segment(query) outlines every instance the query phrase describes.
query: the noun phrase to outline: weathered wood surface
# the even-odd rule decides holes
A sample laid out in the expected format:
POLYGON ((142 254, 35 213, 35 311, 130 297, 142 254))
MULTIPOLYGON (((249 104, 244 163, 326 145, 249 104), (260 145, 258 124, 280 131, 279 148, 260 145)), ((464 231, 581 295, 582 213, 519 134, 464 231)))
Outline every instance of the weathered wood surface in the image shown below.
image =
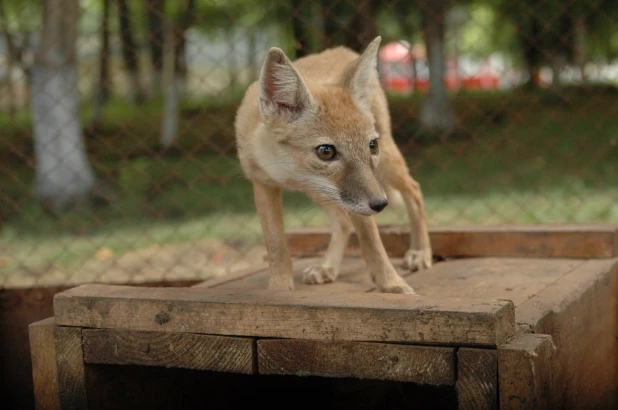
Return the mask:
POLYGON ((310 339, 396 342, 434 344, 463 344, 493 346, 501 344, 514 334, 514 308, 510 300, 423 298, 406 295, 293 291, 243 290, 224 290, 197 288, 140 288, 104 285, 84 285, 56 295, 54 303, 56 324, 66 326, 214 334, 223 335, 310 339))
POLYGON ((169 367, 249 374, 255 373, 255 348, 253 339, 185 333, 153 332, 108 329, 83 329, 84 362, 94 364, 139 365, 169 367))
MULTIPOLYGON (((430 238, 434 254, 445 257, 465 257, 488 256, 561 258, 609 258, 618 256, 618 225, 524 225, 475 227, 435 227, 430 229, 430 238)), ((314 256, 322 253, 326 250, 330 236, 328 229, 308 227, 290 230, 287 234, 290 251, 294 256, 314 256)), ((402 225, 395 226, 382 226, 380 230, 385 247, 391 257, 402 257, 409 247, 409 227, 402 225)), ((347 254, 360 254, 358 240, 353 233, 347 250, 347 254)))
POLYGON ((497 350, 470 348, 458 348, 457 357, 458 378, 457 382, 458 400, 458 407, 460 410, 467 409, 473 410, 498 409, 498 375, 497 354, 497 350))
POLYGON ((264 263, 254 267, 237 271, 238 272, 232 272, 228 274, 220 276, 216 276, 207 280, 194 285, 193 287, 206 287, 211 288, 218 287, 222 285, 231 283, 236 282, 243 282, 243 280, 247 278, 258 274, 267 273, 268 269, 268 264, 264 263))
POLYGON ((554 360, 554 377, 556 389, 556 406, 563 408, 618 408, 618 340, 616 336, 618 328, 618 259, 609 261, 591 260, 574 270, 540 292, 517 309, 519 313, 529 324, 533 330, 552 335, 553 341, 557 348, 554 360))
POLYGON ((522 333, 513 337, 505 344, 498 347, 498 364, 500 403, 500 410, 521 410, 544 409, 552 408, 554 403, 552 399, 554 390, 552 360, 554 353, 554 347, 551 336, 547 335, 527 333, 522 333))
POLYGON ((35 406, 37 410, 46 409, 60 409, 55 343, 54 342, 54 317, 33 323, 29 327, 29 333, 32 364, 32 371, 35 401, 35 406))
POLYGON ((433 385, 455 385, 455 357, 454 348, 359 342, 339 342, 283 339, 272 339, 270 340, 258 340, 258 361, 260 374, 267 374, 353 378, 402 381, 433 385))
MULTIPOLYGON (((481 258, 459 259, 435 264, 431 269, 415 273, 406 277, 406 281, 413 287, 418 294, 424 297, 457 297, 477 299, 481 298, 506 299, 513 301, 516 308, 517 324, 523 321, 520 311, 520 307, 548 287, 560 282, 561 278, 586 263, 584 260, 560 259, 510 258, 490 257, 492 258, 481 258)), ((530 314, 535 317, 543 316, 543 311, 535 311, 530 314)), ((602 260, 604 264, 609 265, 608 260, 602 260)))
POLYGON ((81 328, 64 327, 60 326, 56 323, 54 330, 54 337, 56 353, 58 385, 60 408, 65 409, 88 409, 83 356, 81 328))
MULTIPOLYGON (((375 289, 375 285, 371 280, 363 260, 359 257, 348 257, 343 264, 339 277, 335 282, 317 285, 309 285, 302 283, 303 271, 307 266, 321 262, 321 258, 307 258, 294 260, 294 273, 295 291, 334 292, 367 292, 375 289)), ((247 275, 241 280, 227 281, 215 284, 214 286, 204 283, 204 287, 210 287, 220 289, 242 289, 246 290, 257 289, 268 289, 269 274, 268 270, 260 270, 251 275, 247 275)))

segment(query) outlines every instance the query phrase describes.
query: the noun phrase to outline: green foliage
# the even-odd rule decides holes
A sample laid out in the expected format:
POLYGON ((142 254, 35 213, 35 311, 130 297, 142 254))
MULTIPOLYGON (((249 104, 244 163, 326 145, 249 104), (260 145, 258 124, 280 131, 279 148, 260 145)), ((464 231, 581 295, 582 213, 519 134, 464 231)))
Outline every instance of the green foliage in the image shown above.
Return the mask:
POLYGON ((42 25, 42 5, 40 1, 16 0, 0 0, 0 5, 3 9, 4 16, 6 21, 2 21, 1 24, 5 24, 10 32, 30 33, 38 31, 42 25))
MULTIPOLYGON (((144 145, 152 132, 153 117, 158 109, 155 104, 144 107, 141 116, 118 101, 112 103, 104 118, 110 141, 88 140, 97 175, 115 189, 120 199, 109 207, 84 207, 59 220, 44 213, 32 194, 32 158, 17 157, 0 159, 3 177, 0 204, 5 223, 0 231, 0 245, 20 263, 26 263, 35 270, 51 259, 64 266, 79 266, 102 247, 110 247, 117 255, 163 242, 169 244, 207 239, 228 240, 240 238, 247 243, 261 241, 260 228, 253 204, 250 184, 243 176, 233 150, 232 123, 235 105, 207 107, 204 103, 185 107, 180 126, 182 150, 159 153, 144 145), (228 156, 201 151, 207 134, 208 123, 227 116, 231 121, 221 125, 229 144, 228 156)), ((618 222, 618 209, 615 187, 618 183, 618 169, 615 159, 618 154, 618 124, 613 113, 607 109, 616 98, 615 92, 597 90, 590 94, 567 90, 568 104, 548 104, 544 93, 479 93, 458 95, 453 99, 467 135, 421 146, 401 144, 408 156, 411 172, 421 183, 426 196, 428 217, 431 224, 454 224, 520 222, 618 222)), ((288 226, 326 224, 323 213, 300 194, 288 193, 285 199, 288 226)), ((401 130, 413 123, 421 98, 390 98, 393 125, 401 130)), ((400 223, 405 217, 402 211, 389 210, 378 218, 381 223, 400 223)), ((4 141, 21 141, 23 136, 4 133, 4 141)))

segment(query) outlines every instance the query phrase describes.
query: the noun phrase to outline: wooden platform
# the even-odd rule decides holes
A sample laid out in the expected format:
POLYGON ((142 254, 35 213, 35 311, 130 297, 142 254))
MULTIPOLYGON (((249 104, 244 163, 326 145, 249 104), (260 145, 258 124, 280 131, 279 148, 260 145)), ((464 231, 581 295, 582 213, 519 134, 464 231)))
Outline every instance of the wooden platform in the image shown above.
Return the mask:
MULTIPOLYGON (((110 408, 129 403, 134 407, 147 402, 125 397, 123 402, 103 386, 135 384, 147 379, 146 385, 181 389, 197 373, 181 378, 171 368, 190 369, 207 374, 251 375, 225 381, 220 377, 208 379, 208 389, 226 391, 232 383, 272 404, 273 396, 263 393, 272 379, 295 386, 299 394, 312 395, 306 406, 328 392, 312 391, 315 383, 327 383, 331 392, 351 391, 350 385, 341 386, 337 380, 367 379, 392 401, 394 392, 414 388, 408 404, 423 402, 423 408, 497 409, 526 408, 615 408, 618 403, 618 234, 615 226, 465 228, 432 230, 431 238, 435 254, 443 260, 427 271, 404 275, 420 297, 375 293, 353 237, 338 282, 324 285, 302 285, 301 269, 318 261, 329 239, 325 230, 309 229, 289 232, 297 290, 290 292, 267 291, 267 265, 210 280, 190 288, 143 288, 103 285, 84 285, 56 295, 53 318, 33 324, 30 329, 37 408, 110 408), (164 372, 134 373, 134 366, 152 366, 170 369, 164 372), (112 372, 124 365, 123 382, 112 372), (450 405, 435 401, 452 393, 450 405)), ((407 247, 408 235, 403 227, 384 227, 381 234, 396 266, 407 247)), ((363 398, 369 385, 345 397, 363 398)), ((235 398, 233 393, 221 403, 229 405, 235 398)))

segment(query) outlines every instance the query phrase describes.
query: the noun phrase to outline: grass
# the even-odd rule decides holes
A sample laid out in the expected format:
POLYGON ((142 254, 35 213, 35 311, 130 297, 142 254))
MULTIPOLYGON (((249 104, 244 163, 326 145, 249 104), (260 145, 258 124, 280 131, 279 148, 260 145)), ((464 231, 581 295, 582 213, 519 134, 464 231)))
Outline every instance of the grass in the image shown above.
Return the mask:
MULTIPOLYGON (((159 109, 156 102, 137 109, 116 101, 108 106, 95 138, 88 139, 88 148, 98 176, 116 190, 119 200, 110 206, 84 206, 59 219, 46 214, 33 197, 31 187, 33 178, 30 134, 27 115, 10 122, 0 116, 0 125, 4 131, 0 160, 1 191, 0 207, 4 220, 0 228, 0 281, 18 271, 43 269, 51 265, 76 271, 102 248, 108 248, 118 255, 160 244, 180 244, 209 238, 245 247, 261 241, 259 222, 255 213, 249 182, 244 179, 233 153, 233 119, 235 102, 213 104, 191 103, 184 107, 179 142, 173 150, 163 152, 157 148, 159 109)), ((444 140, 418 137, 417 112, 421 101, 417 98, 392 98, 391 107, 396 135, 408 158, 412 174, 422 183, 430 225, 562 222, 618 222, 618 125, 614 93, 600 93, 590 95, 572 94, 559 101, 548 101, 546 94, 469 94, 456 96, 455 104, 461 123, 460 132, 444 140)), ((321 212, 299 193, 285 193, 287 227, 327 223, 321 212)), ((377 218, 380 223, 400 223, 406 221, 403 210, 389 210, 377 218)))

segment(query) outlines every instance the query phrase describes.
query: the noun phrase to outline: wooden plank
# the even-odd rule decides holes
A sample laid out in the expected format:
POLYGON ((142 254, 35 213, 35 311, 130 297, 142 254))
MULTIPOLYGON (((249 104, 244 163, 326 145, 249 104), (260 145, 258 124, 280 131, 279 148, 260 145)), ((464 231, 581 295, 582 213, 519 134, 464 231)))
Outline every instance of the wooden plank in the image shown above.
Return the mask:
POLYGON ((554 377, 556 388, 556 407, 561 408, 618 408, 618 340, 615 335, 618 324, 618 258, 609 260, 591 260, 566 275, 537 294, 517 310, 518 321, 526 324, 534 331, 550 334, 557 349, 554 359, 554 377))
POLYGON ((58 388, 56 353, 54 339, 54 318, 53 317, 30 324, 29 328, 30 346, 32 362, 32 371, 35 401, 35 405, 36 409, 59 409, 60 407, 58 388))
POLYGON ((54 331, 54 338, 56 353, 58 385, 60 408, 65 409, 88 409, 83 358, 81 328, 61 327, 56 324, 54 331))
POLYGON ((305 340, 274 340, 258 340, 258 361, 260 374, 267 374, 353 378, 400 381, 434 385, 455 385, 455 357, 453 348, 342 341, 338 342, 305 340))
POLYGON ((497 346, 514 334, 514 310, 512 302, 503 300, 423 298, 406 295, 296 291, 240 290, 227 290, 196 288, 140 288, 106 285, 83 285, 56 295, 54 303, 56 323, 67 326, 179 332, 261 337, 396 342, 431 344, 461 344, 497 346))
POLYGON ((193 287, 204 287, 211 288, 220 286, 231 282, 240 281, 254 275, 262 274, 268 271, 268 264, 266 263, 250 268, 241 270, 224 275, 215 277, 199 283, 194 285, 193 287))
MULTIPOLYGON (((376 288, 371 280, 367 271, 364 261, 360 258, 349 257, 344 260, 339 277, 335 282, 317 285, 308 285, 303 283, 303 270, 309 266, 320 262, 322 258, 307 258, 294 261, 294 273, 295 291, 339 292, 366 292, 376 288)), ((216 286, 220 289, 243 289, 247 290, 256 289, 268 289, 269 272, 266 270, 245 278, 242 280, 232 281, 216 286)))
MULTIPOLYGON (((504 226, 436 227, 430 229, 430 238, 434 254, 444 257, 509 256, 514 257, 575 258, 609 258, 618 256, 618 225, 526 225, 504 226)), ((287 232, 289 247, 292 254, 296 256, 314 256, 322 253, 326 250, 330 236, 328 228, 298 228, 287 232)), ((403 257, 409 246, 409 227, 402 225, 395 226, 381 226, 380 230, 385 247, 390 257, 403 257)), ((353 233, 346 254, 356 255, 360 252, 357 237, 353 233)))
POLYGON ((498 382, 497 351, 492 349, 463 348, 459 348, 457 354, 457 360, 458 378, 457 382, 458 402, 458 407, 460 410, 467 409, 475 410, 494 409, 498 409, 498 382))
POLYGON ((538 334, 522 333, 515 336, 505 344, 498 347, 498 365, 500 400, 500 410, 516 410, 549 409, 555 404, 552 399, 553 389, 553 379, 552 358, 554 354, 554 348, 551 336, 538 334))
POLYGON ((618 265, 618 259, 608 260, 588 260, 578 265, 575 269, 571 269, 567 273, 538 291, 523 303, 517 305, 517 323, 528 328, 535 333, 551 334, 553 327, 553 314, 567 308, 581 299, 582 295, 591 288, 599 281, 607 281, 614 275, 618 265))
POLYGON ((517 313, 517 307, 568 273, 585 263, 585 260, 566 259, 508 258, 490 257, 488 258, 466 258, 437 263, 431 269, 418 272, 406 277, 406 281, 413 287, 418 294, 424 297, 447 297, 506 299, 510 300, 515 304, 517 313))
POLYGON ((108 329, 83 329, 84 360, 86 363, 99 364, 158 366, 250 374, 254 374, 255 352, 253 339, 185 333, 155 332, 108 329))

